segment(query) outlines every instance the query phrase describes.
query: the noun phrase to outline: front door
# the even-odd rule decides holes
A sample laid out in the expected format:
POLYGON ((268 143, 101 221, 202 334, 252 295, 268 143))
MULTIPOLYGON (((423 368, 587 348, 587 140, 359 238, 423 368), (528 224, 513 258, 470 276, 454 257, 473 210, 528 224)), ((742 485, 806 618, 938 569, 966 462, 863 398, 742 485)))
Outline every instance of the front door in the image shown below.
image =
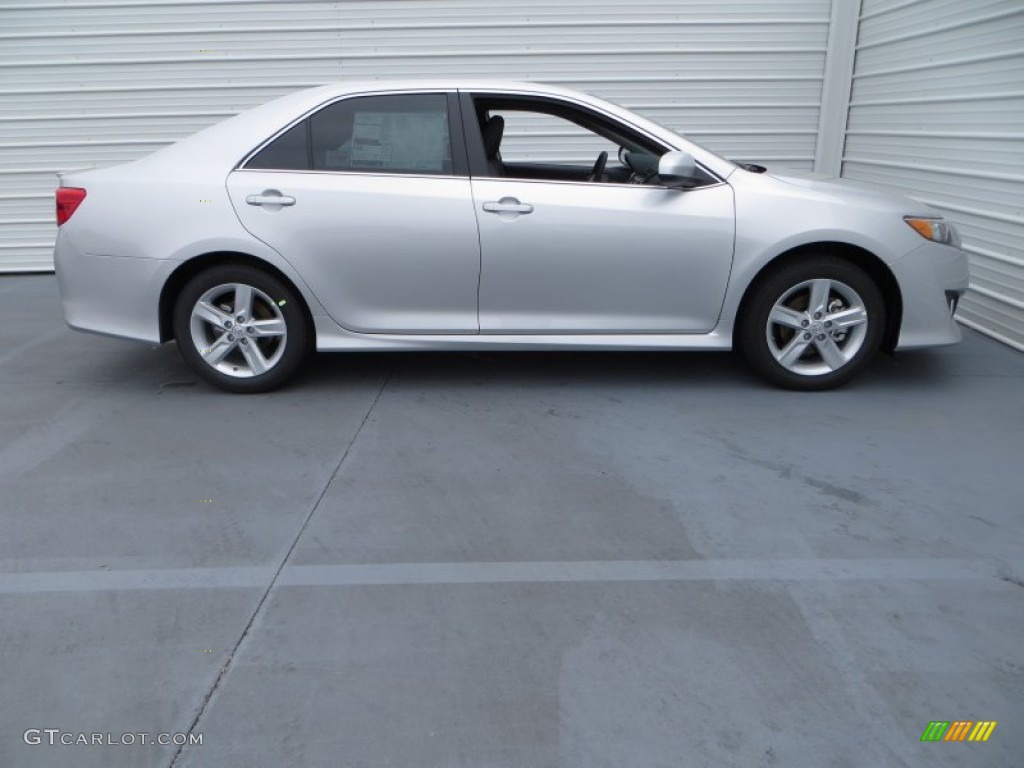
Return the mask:
POLYGON ((482 179, 474 181, 474 197, 478 210, 482 259, 480 290, 480 326, 483 333, 698 333, 711 331, 717 323, 730 271, 733 243, 733 197, 729 185, 683 191, 654 187, 605 184, 482 179))
POLYGON ((650 182, 644 170, 663 150, 618 127, 554 102, 487 96, 474 98, 474 123, 486 155, 485 173, 473 175, 473 194, 479 222, 482 266, 480 280, 480 332, 506 334, 653 333, 707 333, 716 326, 731 269, 734 238, 734 205, 732 188, 708 175, 707 185, 685 190, 669 189, 650 182), (601 152, 608 152, 607 163, 595 163, 601 152))

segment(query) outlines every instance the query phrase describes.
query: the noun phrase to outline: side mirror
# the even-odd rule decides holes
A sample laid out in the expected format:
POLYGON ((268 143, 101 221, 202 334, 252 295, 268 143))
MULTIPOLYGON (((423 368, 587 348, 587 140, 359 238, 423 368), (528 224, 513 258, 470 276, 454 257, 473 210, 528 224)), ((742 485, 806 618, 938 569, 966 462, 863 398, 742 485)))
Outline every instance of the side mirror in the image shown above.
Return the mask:
POLYGON ((670 151, 660 157, 658 165, 658 180, 663 186, 680 189, 694 187, 699 178, 695 159, 689 154, 682 151, 670 151))

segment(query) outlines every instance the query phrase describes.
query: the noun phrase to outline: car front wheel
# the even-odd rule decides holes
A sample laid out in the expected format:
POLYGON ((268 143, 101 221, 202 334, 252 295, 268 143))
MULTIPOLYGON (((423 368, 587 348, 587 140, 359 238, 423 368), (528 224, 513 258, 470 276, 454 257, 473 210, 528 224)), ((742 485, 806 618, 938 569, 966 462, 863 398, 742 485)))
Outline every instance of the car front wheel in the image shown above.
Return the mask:
POLYGON ((298 298, 290 288, 274 277, 256 268, 240 265, 223 265, 200 273, 189 281, 178 296, 174 313, 174 327, 177 343, 183 357, 200 377, 225 390, 238 393, 266 392, 283 384, 300 366, 308 348, 308 327, 298 298))
POLYGON ((796 390, 824 390, 842 385, 859 373, 880 347, 885 325, 885 304, 878 286, 862 269, 839 258, 822 256, 785 265, 771 273, 759 284, 739 321, 737 339, 739 348, 754 370, 778 386, 796 390))

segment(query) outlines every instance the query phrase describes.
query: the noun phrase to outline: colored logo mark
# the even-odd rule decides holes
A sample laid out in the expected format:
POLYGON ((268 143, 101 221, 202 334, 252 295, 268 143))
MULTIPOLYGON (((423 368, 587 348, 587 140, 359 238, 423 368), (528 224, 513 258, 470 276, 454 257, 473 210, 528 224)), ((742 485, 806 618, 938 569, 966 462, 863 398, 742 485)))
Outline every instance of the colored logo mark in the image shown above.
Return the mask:
POLYGON ((997 725, 997 721, 930 721, 923 734, 920 741, 975 741, 980 742, 987 741, 997 725))

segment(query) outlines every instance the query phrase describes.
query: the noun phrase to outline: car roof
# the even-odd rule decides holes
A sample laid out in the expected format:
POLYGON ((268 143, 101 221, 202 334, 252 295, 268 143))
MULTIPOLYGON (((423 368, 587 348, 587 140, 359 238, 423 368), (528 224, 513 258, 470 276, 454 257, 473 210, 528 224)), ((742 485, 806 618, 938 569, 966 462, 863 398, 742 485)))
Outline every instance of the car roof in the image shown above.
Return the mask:
POLYGON ((446 90, 494 90, 539 91, 547 93, 571 96, 580 96, 581 92, 553 85, 533 82, 478 78, 426 77, 427 78, 371 79, 342 81, 320 87, 325 91, 333 91, 337 96, 373 90, 390 91, 429 89, 446 90))

